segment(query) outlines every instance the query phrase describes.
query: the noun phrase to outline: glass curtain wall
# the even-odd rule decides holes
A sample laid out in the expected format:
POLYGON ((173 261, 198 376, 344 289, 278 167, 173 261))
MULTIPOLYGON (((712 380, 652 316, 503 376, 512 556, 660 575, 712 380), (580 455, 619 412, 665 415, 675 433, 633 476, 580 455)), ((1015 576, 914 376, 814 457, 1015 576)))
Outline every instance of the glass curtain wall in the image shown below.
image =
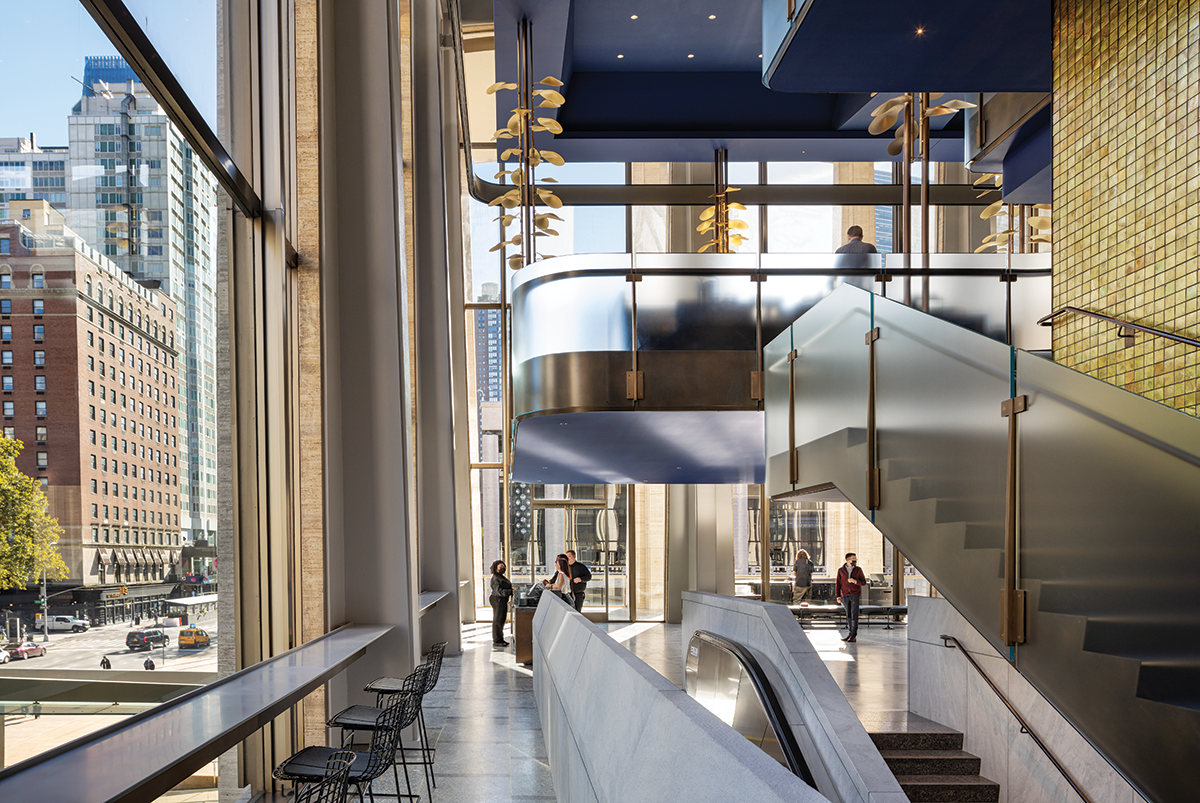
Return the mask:
MULTIPOLYGON (((165 628, 170 644, 151 652, 159 680, 169 681, 171 672, 218 673, 218 642, 232 643, 235 620, 218 617, 217 480, 228 468, 217 459, 217 277, 222 212, 219 183, 188 140, 78 0, 54 0, 32 4, 0 0, 6 84, 0 126, 0 310, 5 320, 5 367, 16 369, 5 380, 6 417, 3 440, 20 448, 15 467, 40 487, 49 517, 57 522, 58 537, 45 545, 61 569, 0 590, 5 625, 0 647, 28 641, 49 649, 26 667, 25 674, 52 676, 64 669, 97 668, 102 654, 114 670, 142 670, 147 654, 126 650, 127 635, 138 630, 165 628), (80 624, 43 635, 40 622, 45 615, 74 617, 80 624), (185 625, 204 632, 195 649, 179 642, 185 625)), ((215 0, 187 4, 129 3, 130 8, 213 131, 217 130, 218 12, 215 0)), ((4 763, 10 765, 112 723, 115 715, 86 715, 86 704, 64 713, 47 704, 37 717, 5 716, 4 763)), ((12 565, 11 544, 0 543, 0 561, 12 565)))

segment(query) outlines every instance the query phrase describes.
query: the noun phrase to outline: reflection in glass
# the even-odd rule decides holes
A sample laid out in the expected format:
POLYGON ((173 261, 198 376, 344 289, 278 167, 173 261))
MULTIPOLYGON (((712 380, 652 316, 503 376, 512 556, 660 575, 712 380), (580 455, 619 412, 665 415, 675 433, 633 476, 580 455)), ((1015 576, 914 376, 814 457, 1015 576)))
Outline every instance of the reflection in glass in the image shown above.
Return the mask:
POLYGON ((191 0, 185 3, 163 2, 159 0, 125 0, 125 5, 214 133, 218 132, 217 99, 217 77, 218 73, 217 34, 218 13, 216 0, 191 0))

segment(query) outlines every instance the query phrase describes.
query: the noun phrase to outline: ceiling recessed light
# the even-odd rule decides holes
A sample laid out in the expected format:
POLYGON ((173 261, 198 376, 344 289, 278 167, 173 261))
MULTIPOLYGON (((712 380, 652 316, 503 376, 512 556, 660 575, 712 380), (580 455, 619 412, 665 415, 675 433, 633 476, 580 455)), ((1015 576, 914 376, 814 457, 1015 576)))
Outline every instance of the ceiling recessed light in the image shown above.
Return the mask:
POLYGON ((716 15, 714 14, 710 14, 707 18, 711 20, 716 19, 716 15))
POLYGON ((636 20, 638 19, 638 15, 637 14, 633 14, 630 18, 632 20, 636 20))
POLYGON ((619 59, 623 59, 624 57, 624 55, 622 54, 618 54, 617 57, 619 59))
POLYGON ((690 58, 694 58, 694 54, 688 54, 687 58, 692 59, 690 58))
POLYGON ((916 30, 916 34, 921 35, 925 32, 923 27, 918 27, 916 30))

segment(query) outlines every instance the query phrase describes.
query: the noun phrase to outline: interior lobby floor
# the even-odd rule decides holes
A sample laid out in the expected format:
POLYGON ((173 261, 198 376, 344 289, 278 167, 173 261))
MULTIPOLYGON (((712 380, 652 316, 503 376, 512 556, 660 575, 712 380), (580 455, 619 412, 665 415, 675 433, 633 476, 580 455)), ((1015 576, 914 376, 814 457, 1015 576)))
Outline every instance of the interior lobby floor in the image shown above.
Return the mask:
MULTIPOLYGON (((445 657, 437 688, 425 697, 425 712, 431 740, 436 746, 435 768, 437 785, 432 797, 440 803, 513 803, 556 800, 532 687, 532 669, 515 663, 513 647, 493 648, 489 622, 481 622, 463 627, 463 655, 445 657)), ((804 630, 864 723, 882 714, 907 710, 906 657, 906 628, 887 629, 861 627, 857 644, 842 643, 840 630, 817 628, 804 630)), ((683 650, 680 625, 656 623, 608 623, 599 626, 677 686, 683 687, 683 650)), ((418 764, 409 768, 414 792, 420 791, 422 801, 431 801, 418 764)), ((377 792, 394 792, 390 772, 373 786, 377 792)), ((511 624, 505 629, 511 643, 511 624)))
MULTIPOLYGON (((857 643, 848 643, 841 641, 843 631, 828 627, 805 627, 804 631, 856 712, 863 719, 863 715, 907 710, 907 630, 903 626, 886 629, 883 625, 860 626, 857 643)), ((600 626, 654 669, 677 685, 683 687, 683 649, 680 625, 656 623, 608 623, 600 626)))

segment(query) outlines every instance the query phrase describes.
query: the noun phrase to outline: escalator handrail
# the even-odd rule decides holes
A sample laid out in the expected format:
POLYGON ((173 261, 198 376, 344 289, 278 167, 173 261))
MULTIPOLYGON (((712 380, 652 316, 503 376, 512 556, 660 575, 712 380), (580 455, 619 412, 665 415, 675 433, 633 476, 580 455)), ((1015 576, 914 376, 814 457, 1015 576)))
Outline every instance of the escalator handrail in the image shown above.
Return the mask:
POLYGON ((726 650, 736 658, 745 670, 753 685, 771 726, 779 738, 780 747, 788 763, 789 769, 811 787, 817 789, 816 782, 791 729, 787 724, 787 719, 770 683, 760 665, 751 653, 741 645, 708 631, 699 630, 694 632, 692 639, 698 638, 726 650))
POLYGON ((957 648, 1007 708, 1021 726, 1021 732, 1029 735, 1053 765, 1079 796, 1084 803, 1092 803, 1092 801, 1055 757, 1026 721, 970 654, 966 648, 954 636, 946 635, 940 635, 946 648, 952 649, 957 648))

